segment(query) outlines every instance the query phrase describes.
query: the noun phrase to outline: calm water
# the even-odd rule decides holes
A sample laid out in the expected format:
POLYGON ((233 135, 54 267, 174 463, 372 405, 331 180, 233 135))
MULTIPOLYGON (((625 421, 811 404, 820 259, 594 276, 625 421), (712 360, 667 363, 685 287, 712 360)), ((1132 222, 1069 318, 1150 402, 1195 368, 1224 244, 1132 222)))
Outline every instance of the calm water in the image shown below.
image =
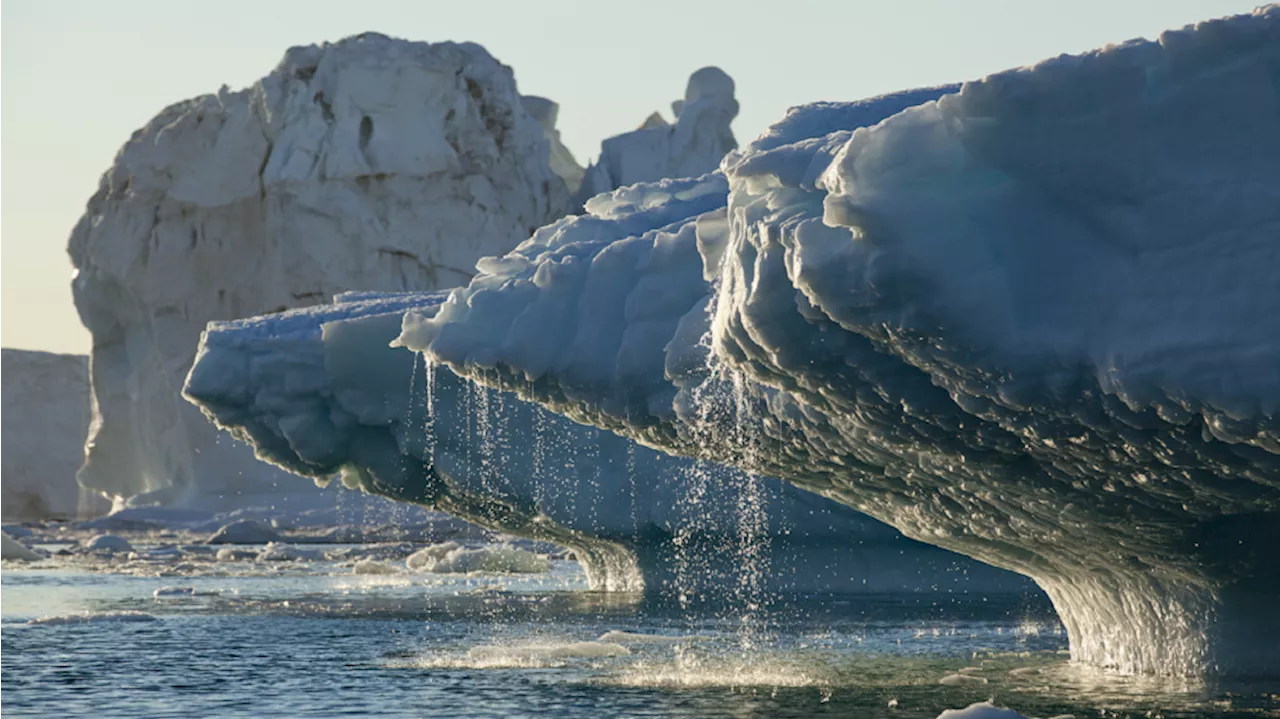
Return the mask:
POLYGON ((1254 685, 1204 687, 1101 678, 1067 664, 1066 639, 1049 608, 1024 601, 930 602, 911 597, 808 601, 779 599, 748 622, 724 606, 682 610, 588 592, 578 564, 556 560, 550 573, 531 575, 354 575, 350 562, 322 560, 274 563, 193 561, 145 562, 80 558, 43 562, 31 567, 6 563, 3 573, 2 698, 4 716, 182 717, 347 716, 410 717, 935 717, 941 710, 989 699, 1030 716, 1280 716, 1280 688, 1254 685), (661 635, 670 640, 594 642, 610 630, 661 635), (80 619, 28 624, 33 618, 69 616, 80 619), (192 594, 154 596, 163 587, 192 594))

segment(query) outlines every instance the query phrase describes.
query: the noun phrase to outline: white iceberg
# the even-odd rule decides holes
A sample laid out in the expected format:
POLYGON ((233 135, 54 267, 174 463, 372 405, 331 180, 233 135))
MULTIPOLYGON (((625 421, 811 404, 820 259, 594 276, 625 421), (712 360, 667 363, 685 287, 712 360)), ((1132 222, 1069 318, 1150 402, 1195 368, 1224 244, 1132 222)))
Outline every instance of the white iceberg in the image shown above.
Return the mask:
POLYGON ((516 392, 555 411, 669 451, 778 476, 884 520, 910 536, 1031 576, 1048 592, 1068 630, 1074 659, 1126 672, 1280 675, 1280 579, 1271 550, 1280 542, 1280 173, 1276 67, 1280 67, 1280 6, 1242 15, 997 74, 863 128, 816 137, 788 136, 787 121, 722 163, 730 192, 726 208, 690 208, 697 180, 630 187, 587 203, 592 215, 543 228, 508 256, 482 263, 482 273, 437 310, 407 314, 400 343, 476 382, 516 392))
MULTIPOLYGON (((548 131, 525 110, 511 71, 476 44, 407 42, 367 32, 332 44, 293 47, 270 73, 245 90, 224 89, 167 107, 124 144, 68 241, 76 272, 72 290, 81 319, 92 334, 93 421, 79 482, 121 504, 157 503, 225 510, 257 503, 304 508, 330 500, 254 460, 248 448, 219 441, 218 433, 179 395, 205 323, 319 303, 346 289, 395 290, 451 287, 470 279, 477 258, 507 251, 537 227, 563 215, 571 204, 565 183, 550 169, 548 131)), ((5 450, 6 493, 10 482, 10 450, 5 450)), ((6 424, 12 412, 6 384, 6 424)))

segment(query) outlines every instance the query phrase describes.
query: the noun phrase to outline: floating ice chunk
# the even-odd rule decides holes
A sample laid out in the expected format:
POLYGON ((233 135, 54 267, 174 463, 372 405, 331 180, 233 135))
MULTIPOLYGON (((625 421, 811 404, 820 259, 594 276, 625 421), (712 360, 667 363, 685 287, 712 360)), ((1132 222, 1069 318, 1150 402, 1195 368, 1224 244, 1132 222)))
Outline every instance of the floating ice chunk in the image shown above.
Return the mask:
POLYGON ((989 702, 974 703, 963 709, 948 709, 939 714, 937 719, 1029 719, 1023 715, 1013 710, 996 706, 989 702))
POLYGON ((959 686, 979 684, 986 684, 989 682, 986 678, 967 673, 953 673, 945 676, 939 680, 939 684, 946 686, 959 686))
POLYGON ((468 657, 474 660, 492 662, 510 661, 517 664, 532 661, 553 659, 598 658, 625 656, 632 652, 620 644, 600 641, 589 641, 559 644, 499 645, 482 645, 471 648, 468 652, 468 657))
POLYGON ((260 553, 256 550, 244 549, 233 547, 225 547, 218 549, 215 557, 218 562, 229 562, 242 561, 256 559, 260 553))
POLYGON ((85 612, 76 614, 42 617, 28 621, 28 625, 54 626, 61 625, 118 622, 152 622, 158 620, 154 616, 143 612, 133 611, 85 612))
POLYGON ((280 535, 272 529, 252 520, 245 519, 225 525, 206 541, 210 544, 264 544, 281 540, 280 535))
POLYGON ((270 542, 258 553, 255 559, 259 562, 278 562, 311 561, 323 558, 323 551, 313 549, 303 549, 279 542, 270 542))
POLYGON ((454 550, 461 548, 460 544, 450 541, 426 547, 410 555, 405 561, 407 568, 414 571, 431 571, 425 568, 434 564, 454 550))
POLYGON ((686 643, 699 640, 700 637, 689 635, 663 635, 638 633, 616 630, 611 630, 601 635, 597 641, 618 644, 673 644, 686 643))
POLYGON ((439 545, 411 555, 406 564, 414 571, 436 573, 540 573, 549 571, 550 563, 546 558, 531 552, 507 545, 489 546, 475 548, 457 547, 444 551, 439 548, 445 545, 439 545))
POLYGON ((153 593, 153 598, 180 597, 211 596, 216 596, 222 593, 218 590, 201 590, 188 586, 166 586, 155 589, 153 593))
POLYGON ((132 552, 133 548, 129 541, 117 535, 105 534, 101 534, 91 538, 84 543, 84 547, 87 551, 96 552, 106 552, 110 553, 123 552, 132 552))
POLYGON ((356 562, 353 566, 352 573, 359 575, 387 575, 400 573, 397 568, 382 562, 371 559, 363 559, 356 562))
POLYGON ((37 561, 44 558, 43 556, 23 544, 10 536, 7 532, 0 533, 0 546, 2 546, 2 553, 0 557, 5 560, 32 561, 37 561))

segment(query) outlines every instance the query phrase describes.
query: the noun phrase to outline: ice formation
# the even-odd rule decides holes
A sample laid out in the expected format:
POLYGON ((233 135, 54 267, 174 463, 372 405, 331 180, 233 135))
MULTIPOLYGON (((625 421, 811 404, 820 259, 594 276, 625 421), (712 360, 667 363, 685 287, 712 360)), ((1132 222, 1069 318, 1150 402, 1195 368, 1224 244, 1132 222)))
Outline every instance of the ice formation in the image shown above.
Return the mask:
POLYGON ((832 105, 797 110, 758 142, 725 158, 723 176, 629 187, 587 204, 592 214, 544 227, 507 257, 484 261, 481 274, 434 312, 407 313, 399 341, 462 375, 670 452, 723 462, 791 481, 893 524, 908 535, 1031 576, 1048 592, 1068 630, 1075 659, 1125 672, 1280 675, 1280 579, 1273 550, 1280 541, 1280 285, 1280 7, 1272 7, 995 75, 851 133, 848 126, 820 137, 800 129, 840 113, 832 105), (728 186, 728 207, 709 201, 728 186))
POLYGON ((523 107, 542 127, 549 144, 549 166, 552 172, 562 179, 570 194, 577 193, 582 183, 585 170, 577 162, 570 151, 563 143, 559 132, 556 127, 560 105, 544 97, 526 95, 522 97, 523 107))
POLYGON ((263 466, 243 447, 224 441, 179 394, 206 322, 316 304, 345 289, 394 290, 451 287, 470 279, 477 258, 507 251, 539 226, 561 216, 569 209, 569 192, 549 166, 548 131, 524 109, 511 72, 476 44, 425 44, 365 33, 330 45, 293 47, 271 73, 243 91, 222 90, 168 107, 133 136, 120 151, 70 238, 69 251, 77 272, 73 287, 79 315, 93 336, 92 365, 94 416, 80 483, 117 500, 152 501, 210 508, 277 502, 285 489, 304 494, 305 486, 263 466))
POLYGON ((37 561, 44 558, 39 554, 9 535, 6 531, 0 534, 0 558, 7 560, 30 561, 37 561))
POLYGON ((718 67, 705 67, 693 73, 687 84, 684 99, 673 102, 672 107, 677 122, 669 125, 657 112, 650 116, 638 129, 604 140, 598 161, 587 168, 578 193, 579 200, 583 202, 596 195, 639 182, 650 182, 666 178, 694 177, 716 170, 722 158, 738 146, 729 126, 740 110, 734 95, 734 81, 718 67))
POLYGON ((1 505, 5 519, 26 520, 81 517, 106 511, 105 503, 82 491, 76 481, 76 473, 83 459, 85 438, 89 430, 90 409, 88 365, 86 356, 11 349, 5 348, 0 353, 3 359, 3 476, 1 505))
MULTIPOLYGON (((755 591, 888 592, 1024 592, 1030 585, 1021 578, 910 540, 888 527, 844 507, 770 480, 754 480, 739 472, 666 456, 613 434, 573 422, 534 405, 424 366, 414 353, 388 346, 400 332, 405 310, 427 311, 445 301, 446 293, 346 293, 333 304, 209 326, 185 390, 216 422, 255 446, 258 456, 296 473, 323 479, 342 472, 344 482, 393 499, 427 505, 496 530, 572 547, 596 588, 716 600, 739 585, 755 591)), ((408 566, 439 562, 459 545, 448 543, 429 547, 408 560, 408 566)), ((704 197, 703 204, 724 203, 723 182, 718 196, 704 197)), ((697 278, 697 264, 685 264, 697 278)))

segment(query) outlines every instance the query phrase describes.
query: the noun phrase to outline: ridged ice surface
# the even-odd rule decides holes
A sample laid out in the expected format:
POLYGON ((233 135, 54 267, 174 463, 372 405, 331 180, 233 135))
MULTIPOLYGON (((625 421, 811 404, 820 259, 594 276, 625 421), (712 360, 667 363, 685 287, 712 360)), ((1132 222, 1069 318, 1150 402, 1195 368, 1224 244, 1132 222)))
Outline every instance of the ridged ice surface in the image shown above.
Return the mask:
POLYGON ((782 477, 878 517, 913 536, 1031 576, 1049 593, 1070 633, 1076 659, 1128 672, 1280 674, 1280 581, 1273 550, 1280 536, 1280 9, 1269 8, 992 76, 863 128, 806 122, 806 113, 842 122, 832 105, 798 109, 754 144, 726 158, 721 175, 626 188, 588 203, 591 215, 546 226, 507 257, 482 263, 482 273, 431 316, 407 314, 400 342, 479 382, 512 389, 559 412, 665 449, 782 477), (729 184, 727 208, 710 201, 729 184))
POLYGON ((854 510, 771 479, 755 478, 732 468, 663 455, 615 434, 570 421, 539 406, 425 366, 416 353, 387 346, 400 332, 404 309, 429 312, 445 300, 445 293, 367 293, 342 294, 334 304, 211 325, 205 334, 185 391, 214 421, 253 445, 259 457, 293 472, 322 479, 341 473, 348 483, 394 499, 432 506, 500 531, 572 546, 596 588, 648 593, 687 600, 759 602, 766 592, 870 593, 900 592, 949 594, 1035 591, 1023 578, 917 542, 854 510))

